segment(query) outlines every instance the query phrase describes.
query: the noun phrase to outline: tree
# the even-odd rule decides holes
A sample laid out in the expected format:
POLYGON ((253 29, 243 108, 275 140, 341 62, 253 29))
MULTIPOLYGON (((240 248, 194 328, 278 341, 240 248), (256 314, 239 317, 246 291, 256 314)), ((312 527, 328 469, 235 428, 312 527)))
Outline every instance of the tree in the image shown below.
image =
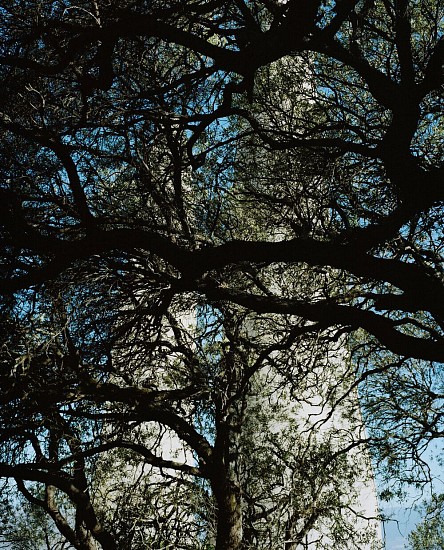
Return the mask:
MULTIPOLYGON (((397 367, 415 360, 420 370, 443 361, 442 182, 442 6, 438 1, 241 1, 199 0, 184 2, 87 2, 47 5, 37 2, 9 2, 0 10, 4 21, 0 59, 5 90, 1 100, 2 151, 1 216, 3 323, 6 336, 2 351, 2 459, 0 475, 15 478, 24 497, 47 512, 75 548, 118 548, 112 522, 101 514, 92 479, 99 481, 97 456, 118 453, 125 464, 134 453, 152 467, 175 472, 169 486, 186 501, 189 494, 199 495, 197 509, 209 511, 193 522, 195 544, 216 525, 215 544, 218 549, 262 544, 260 521, 289 507, 289 495, 275 509, 257 499, 253 484, 244 488, 235 448, 248 448, 246 415, 256 378, 269 368, 293 396, 306 401, 309 387, 324 395, 326 411, 344 408, 353 419, 353 396, 359 387, 372 388, 368 396, 368 418, 377 418, 375 404, 397 376, 397 367), (350 333, 360 362, 337 371, 337 379, 322 380, 316 364, 304 359, 312 353, 335 368, 332 349, 350 333), (193 455, 194 461, 160 457, 162 430, 175 433, 193 455), (64 514, 57 502, 59 491, 68 497, 73 510, 64 514), (199 312, 201 327, 183 323, 191 311, 199 312), (44 485, 45 496, 35 495, 23 481, 44 485), (157 426, 153 431, 139 430, 142 425, 157 426), (251 509, 241 501, 251 497, 251 509)), ((309 464, 323 463, 313 488, 334 465, 339 485, 346 478, 353 448, 374 443, 378 449, 399 448, 376 430, 369 440, 353 429, 347 445, 326 447, 324 460, 312 454, 309 464)), ((316 507, 311 499, 312 524, 300 510, 291 525, 291 540, 303 537, 314 523, 348 505, 326 499, 316 507)), ((297 444, 311 454, 314 435, 307 444, 299 437, 297 444)), ((250 467, 263 472, 261 452, 250 467)), ((385 409, 396 425, 395 405, 385 409)), ((168 524, 181 515, 179 506, 168 524)), ((422 391, 414 386, 417 402, 422 391)))
MULTIPOLYGON (((50 515, 58 528, 74 548, 94 548, 93 537, 104 547, 161 548, 173 541, 176 548, 211 548, 215 539, 216 547, 238 547, 242 540, 245 548, 267 548, 273 545, 294 548, 320 522, 330 529, 320 533, 319 549, 335 541, 354 541, 357 549, 372 533, 371 525, 354 533, 353 485, 356 475, 369 474, 363 458, 349 452, 361 443, 360 420, 342 425, 340 434, 322 415, 338 389, 337 372, 326 367, 336 352, 307 339, 305 352, 299 344, 297 357, 293 352, 294 339, 304 327, 293 327, 292 337, 276 341, 280 320, 269 317, 261 332, 254 317, 256 338, 251 336, 252 320, 225 310, 201 317, 201 325, 190 346, 184 345, 189 331, 170 316, 172 335, 158 340, 150 356, 153 340, 145 331, 149 324, 126 334, 108 368, 109 380, 98 381, 102 368, 86 363, 78 364, 60 345, 30 352, 27 369, 16 373, 5 396, 4 418, 2 475, 15 478, 21 495, 50 515), (304 414, 315 417, 317 427, 300 413, 315 400, 316 404, 304 414), (293 392, 291 411, 284 393, 293 392), (34 494, 43 485, 44 498, 34 494), (194 380, 184 389, 183 378, 194 380), (35 488, 22 480, 36 481, 35 488), (169 452, 164 442, 175 445, 169 452), (319 424, 327 426, 320 433, 319 424), (170 431, 178 435, 171 440, 170 431)), ((343 410, 351 413, 354 399, 345 408, 343 395, 343 410)))
POLYGON ((413 532, 409 534, 409 540, 412 550, 420 550, 418 549, 432 550, 441 548, 444 542, 444 538, 442 518, 442 495, 433 495, 430 501, 422 507, 425 514, 423 521, 417 526, 413 532))
POLYGON ((2 486, 2 498, 0 511, 2 524, 1 529, 0 547, 3 549, 14 550, 30 550, 34 548, 43 548, 46 550, 63 550, 69 547, 69 543, 62 534, 56 530, 50 517, 41 508, 32 506, 32 504, 23 499, 18 500, 11 484, 4 483, 2 486))

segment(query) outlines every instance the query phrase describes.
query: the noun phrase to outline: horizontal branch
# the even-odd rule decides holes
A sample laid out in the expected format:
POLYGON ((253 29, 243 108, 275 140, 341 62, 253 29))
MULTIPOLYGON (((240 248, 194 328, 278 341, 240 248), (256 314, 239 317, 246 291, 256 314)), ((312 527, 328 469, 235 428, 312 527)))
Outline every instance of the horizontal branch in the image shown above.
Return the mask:
POLYGON ((120 440, 116 440, 99 445, 86 449, 79 454, 69 456, 59 461, 55 466, 62 466, 76 460, 81 457, 83 458, 90 457, 114 449, 127 449, 132 451, 143 457, 146 463, 150 464, 158 468, 177 470, 197 477, 204 477, 203 471, 199 468, 188 464, 162 458, 153 453, 143 445, 128 441, 120 440))
POLYGON ((322 301, 310 303, 270 296, 255 295, 222 288, 205 289, 207 297, 217 300, 225 300, 236 303, 258 313, 273 313, 295 315, 311 321, 326 323, 331 326, 336 325, 343 325, 348 326, 353 330, 362 328, 374 337, 389 350, 398 355, 439 362, 444 362, 444 337, 438 341, 429 339, 411 336, 396 330, 396 322, 368 310, 362 310, 355 307, 335 304, 328 301, 322 301))
POLYGON ((141 421, 155 421, 170 428, 195 451, 204 464, 209 464, 212 458, 213 450, 206 438, 194 429, 193 424, 177 414, 170 408, 168 401, 179 401, 191 398, 202 398, 202 392, 190 389, 154 392, 136 387, 122 387, 109 383, 97 383, 90 381, 78 388, 83 397, 101 405, 109 402, 127 404, 141 421))
MULTIPOLYGON (((405 301, 407 309, 412 307, 442 314, 444 299, 444 287, 441 282, 424 271, 420 266, 394 259, 378 258, 356 248, 353 243, 344 245, 331 242, 324 242, 309 238, 300 238, 278 242, 256 241, 232 241, 228 243, 195 251, 189 251, 177 245, 167 238, 152 232, 136 229, 123 229, 107 231, 97 231, 78 241, 69 242, 36 234, 29 243, 38 253, 55 255, 54 259, 41 268, 31 269, 29 274, 0 281, 0 292, 6 293, 28 287, 53 278, 64 271, 73 261, 114 250, 128 251, 139 249, 156 254, 181 272, 185 280, 190 282, 213 270, 219 270, 229 265, 248 262, 272 264, 277 262, 290 263, 303 262, 313 266, 327 266, 344 270, 357 277, 364 277, 369 280, 389 283, 406 292, 405 301)), ((27 238, 18 244, 27 245, 27 238)))
POLYGON ((193 253, 195 265, 199 266, 200 270, 220 269, 231 264, 241 264, 242 262, 269 263, 281 262, 286 263, 303 262, 313 266, 328 266, 346 271, 357 277, 364 277, 368 280, 384 282, 392 284, 405 292, 404 298, 406 306, 411 307, 413 303, 416 311, 422 309, 443 314, 444 294, 444 287, 442 282, 426 273, 420 266, 393 259, 378 258, 356 248, 353 243, 344 245, 330 242, 324 242, 309 238, 299 238, 288 241, 274 242, 258 241, 254 242, 244 241, 235 241, 193 253))

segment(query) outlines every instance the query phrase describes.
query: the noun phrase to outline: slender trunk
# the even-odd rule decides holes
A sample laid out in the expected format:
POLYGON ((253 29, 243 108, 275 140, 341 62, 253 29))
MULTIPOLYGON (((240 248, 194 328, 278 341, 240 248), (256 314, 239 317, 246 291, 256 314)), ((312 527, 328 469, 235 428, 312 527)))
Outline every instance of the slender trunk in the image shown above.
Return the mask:
POLYGON ((238 484, 221 473, 222 479, 213 481, 213 490, 217 502, 218 512, 218 518, 216 544, 216 550, 240 550, 242 543, 242 509, 241 492, 238 484))
POLYGON ((216 419, 216 438, 214 450, 214 469, 211 481, 214 496, 216 500, 218 513, 216 544, 216 550, 240 550, 242 546, 243 532, 242 499, 241 481, 242 477, 242 454, 240 437, 242 413, 230 406, 228 413, 216 419))
POLYGON ((234 406, 230 404, 222 413, 216 415, 216 436, 214 450, 213 474, 211 478, 212 490, 217 503, 217 525, 216 550, 241 550, 243 534, 242 511, 242 493, 241 489, 242 467, 241 433, 242 413, 234 406))
POLYGON ((230 342, 230 347, 224 355, 222 364, 225 371, 225 384, 215 404, 216 408, 215 422, 216 433, 213 456, 213 472, 210 480, 217 505, 217 521, 216 550, 241 550, 243 541, 242 480, 243 476, 242 451, 242 427, 245 410, 245 399, 234 398, 238 391, 246 358, 236 355, 231 346, 237 339, 236 327, 230 327, 229 323, 224 325, 230 342))

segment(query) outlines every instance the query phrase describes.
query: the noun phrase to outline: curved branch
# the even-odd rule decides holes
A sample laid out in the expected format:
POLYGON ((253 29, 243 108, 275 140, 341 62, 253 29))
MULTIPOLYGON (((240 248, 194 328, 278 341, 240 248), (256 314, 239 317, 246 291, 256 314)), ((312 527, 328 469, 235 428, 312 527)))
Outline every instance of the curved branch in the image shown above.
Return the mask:
POLYGON ((88 495, 85 491, 79 489, 74 482, 73 478, 64 472, 58 472, 56 473, 37 470, 21 464, 13 466, 6 463, 0 463, 0 477, 10 478, 40 482, 48 486, 55 486, 65 493, 76 505, 81 507, 83 516, 87 527, 95 539, 101 544, 104 549, 111 550, 117 550, 116 544, 113 538, 102 526, 96 516, 88 495))
POLYGON ((444 337, 438 341, 408 335, 396 330, 396 322, 368 310, 361 310, 355 307, 340 305, 325 301, 307 303, 295 300, 275 297, 255 295, 222 288, 207 289, 204 290, 209 298, 217 300, 228 300, 259 313, 275 313, 299 316, 310 321, 328 323, 328 325, 345 325, 353 329, 362 328, 372 335, 389 350, 399 355, 439 362, 444 362, 444 337))
POLYGON ((150 464, 158 468, 171 469, 175 470, 198 477, 206 477, 200 468, 176 461, 163 459, 153 453, 143 445, 128 441, 120 440, 109 442, 89 448, 79 453, 71 455, 59 461, 56 466, 62 466, 79 459, 94 456, 98 454, 109 450, 121 448, 130 450, 138 454, 144 458, 146 463, 150 464))

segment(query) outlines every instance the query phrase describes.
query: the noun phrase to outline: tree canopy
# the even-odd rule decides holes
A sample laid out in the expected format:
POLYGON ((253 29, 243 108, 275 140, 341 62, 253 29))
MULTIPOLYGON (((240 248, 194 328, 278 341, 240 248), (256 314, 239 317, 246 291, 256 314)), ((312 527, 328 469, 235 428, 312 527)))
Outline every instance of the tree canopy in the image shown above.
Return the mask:
MULTIPOLYGON (((442 386, 437 372, 444 359, 443 210, 443 4, 438 0, 267 0, 113 1, 46 2, 11 0, 1 6, 0 64, 3 88, 0 98, 0 244, 2 427, 0 477, 14 478, 23 497, 49 515, 67 541, 75 548, 123 548, 117 524, 98 512, 100 482, 109 463, 124 470, 131 462, 175 473, 176 478, 155 478, 140 490, 151 504, 163 490, 162 515, 179 523, 184 508, 168 509, 167 499, 188 503, 193 512, 181 541, 193 539, 194 548, 247 548, 263 548, 285 539, 288 550, 300 543, 316 522, 349 505, 327 491, 336 483, 335 496, 343 494, 355 448, 373 443, 392 474, 393 456, 416 457, 422 444, 442 435, 442 386), (248 449, 258 430, 249 411, 264 398, 258 373, 268 378, 270 408, 279 416, 276 396, 281 390, 300 404, 322 394, 326 410, 345 409, 353 430, 340 444, 313 444, 315 428, 293 428, 300 459, 291 461, 272 430, 251 450, 251 480, 264 479, 266 456, 275 467, 275 488, 281 472, 293 471, 294 491, 281 490, 278 504, 267 502, 265 485, 242 484, 248 467, 230 462, 238 448, 248 449), (188 449, 186 457, 160 456, 167 433, 174 433, 188 449), (267 532, 261 521, 274 515, 286 519, 279 539, 267 532), (368 439, 358 430, 363 421, 355 412, 357 391, 362 392, 364 417, 372 430, 368 439), (301 463, 306 473, 318 463, 309 497, 302 491, 301 463), (294 512, 295 493, 306 505, 294 512), (217 501, 218 518, 214 519, 211 498, 217 501), (333 483, 329 468, 342 472, 333 483), (213 528, 214 542, 204 538, 213 528)), ((131 508, 130 480, 120 502, 129 515, 131 508)), ((347 526, 342 523, 335 540, 347 540, 347 526)), ((162 532, 153 522, 145 533, 162 532)))
POLYGON ((162 263, 171 276, 164 283, 170 296, 196 291, 212 300, 228 300, 253 310, 297 315, 315 323, 365 329, 392 352, 440 362, 443 358, 440 206, 442 202, 441 101, 443 43, 440 24, 442 6, 436 2, 213 2, 119 4, 52 5, 12 2, 3 7, 4 28, 1 59, 4 82, 2 125, 4 133, 2 211, 6 257, 1 285, 5 292, 31 287, 62 275, 71 264, 91 265, 97 256, 130 254, 136 249, 162 263), (269 209, 280 209, 286 235, 274 240, 243 234, 221 206, 237 190, 231 181, 236 149, 285 152, 284 166, 297 152, 323 164, 325 185, 316 191, 296 188, 290 195, 283 166, 271 170, 269 186, 280 191, 272 195, 252 184, 233 199, 269 203, 269 209), (242 278, 245 264, 303 264, 312 269, 328 266, 345 273, 358 283, 340 298, 327 294, 317 301, 241 291, 235 281, 242 278), (302 110, 286 109, 286 95, 299 85, 302 110), (302 193, 315 204, 316 213, 296 210, 302 193), (268 71, 282 73, 271 89, 266 84, 268 71), (199 188, 200 200, 186 198, 188 186, 199 188), (161 164, 164 173, 154 178, 152 166, 161 164), (200 210, 210 203, 205 228, 200 210), (132 195, 132 202, 122 201, 119 192, 132 195))

